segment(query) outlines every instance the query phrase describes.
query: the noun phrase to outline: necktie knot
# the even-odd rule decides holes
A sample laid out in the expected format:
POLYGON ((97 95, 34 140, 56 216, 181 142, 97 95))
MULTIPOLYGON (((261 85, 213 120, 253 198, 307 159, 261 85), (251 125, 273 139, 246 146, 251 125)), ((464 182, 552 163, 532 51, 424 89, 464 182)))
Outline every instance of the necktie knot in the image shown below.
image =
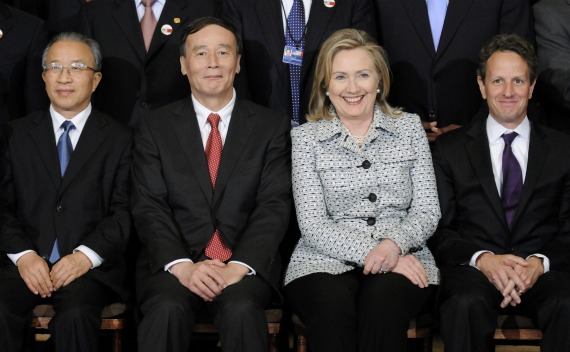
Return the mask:
POLYGON ((513 140, 519 135, 515 132, 511 132, 513 133, 505 133, 501 136, 503 139, 506 147, 512 145, 513 140))
POLYGON ((208 116, 207 122, 208 121, 212 128, 218 129, 218 126, 220 121, 220 117, 218 114, 212 113, 208 116))
POLYGON ((147 8, 152 7, 156 1, 157 0, 141 0, 142 4, 147 8))
POLYGON ((67 120, 68 121, 63 122, 61 126, 61 127, 64 131, 64 133, 67 133, 72 130, 76 128, 75 127, 73 123, 71 121, 67 120))

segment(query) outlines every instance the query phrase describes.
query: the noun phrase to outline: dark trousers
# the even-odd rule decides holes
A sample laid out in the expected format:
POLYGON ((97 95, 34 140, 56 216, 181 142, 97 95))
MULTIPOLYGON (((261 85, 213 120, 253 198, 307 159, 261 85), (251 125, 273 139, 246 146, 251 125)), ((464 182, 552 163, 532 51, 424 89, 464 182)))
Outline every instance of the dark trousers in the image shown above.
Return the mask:
POLYGON ((363 275, 361 268, 339 275, 317 273, 296 279, 285 287, 285 295, 294 312, 299 315, 305 325, 310 348, 314 352, 350 352, 361 351, 380 352, 407 351, 407 331, 410 321, 417 316, 434 292, 435 286, 422 289, 412 283, 404 276, 394 273, 371 275, 363 275))
POLYGON ((503 298, 500 293, 478 269, 468 266, 444 268, 442 275, 439 310, 441 323, 441 332, 446 352, 489 352, 495 350, 493 338, 497 323, 497 314, 518 314, 530 317, 543 332, 543 338, 541 342, 541 351, 546 352, 570 351, 570 274, 557 271, 551 271, 541 276, 533 287, 523 294, 521 305, 500 309, 500 303, 503 298))
POLYGON ((18 274, 11 273, 4 275, 8 270, 4 267, 0 276, 0 350, 7 352, 22 352, 24 339, 28 336, 27 332, 30 328, 33 308, 39 304, 53 304, 56 314, 48 326, 57 352, 99 352, 99 332, 101 324, 101 312, 105 305, 109 304, 109 300, 112 295, 107 288, 98 282, 89 278, 82 277, 53 293, 51 298, 43 299, 30 291, 18 274))
POLYGON ((219 334, 223 352, 266 352, 268 347, 268 337, 267 322, 264 310, 270 303, 272 295, 272 290, 268 283, 258 276, 247 276, 239 282, 229 286, 213 302, 205 302, 199 297, 180 284, 177 278, 169 272, 162 271, 150 276, 142 275, 138 282, 138 301, 143 317, 138 328, 138 352, 185 352, 189 349, 191 338, 191 333, 197 314, 205 307, 214 322, 219 334))

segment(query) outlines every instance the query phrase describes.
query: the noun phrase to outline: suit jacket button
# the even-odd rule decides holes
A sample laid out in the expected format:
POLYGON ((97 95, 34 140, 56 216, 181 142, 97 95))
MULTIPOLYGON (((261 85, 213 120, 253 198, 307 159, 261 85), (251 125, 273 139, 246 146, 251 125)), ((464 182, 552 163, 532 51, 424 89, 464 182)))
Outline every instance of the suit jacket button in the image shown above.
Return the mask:
POLYGON ((55 209, 57 213, 62 213, 64 210, 63 206, 59 205, 55 207, 57 208, 55 209))
POLYGON ((373 217, 370 217, 366 220, 368 225, 371 226, 375 225, 376 221, 377 220, 373 217))
POLYGON ((368 197, 369 201, 372 202, 376 202, 377 198, 377 197, 374 193, 370 193, 368 197))

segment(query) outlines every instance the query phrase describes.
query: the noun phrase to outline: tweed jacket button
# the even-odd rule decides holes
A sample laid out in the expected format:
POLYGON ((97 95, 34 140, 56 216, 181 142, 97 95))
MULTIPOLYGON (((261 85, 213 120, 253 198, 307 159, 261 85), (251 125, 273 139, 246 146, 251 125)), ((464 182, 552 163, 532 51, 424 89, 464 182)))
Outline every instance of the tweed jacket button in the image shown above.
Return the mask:
POLYGON ((370 217, 366 220, 368 225, 371 226, 375 225, 376 221, 377 220, 373 217, 370 217))
POLYGON ((376 194, 372 193, 370 193, 368 197, 369 201, 372 202, 376 202, 377 198, 376 194))
POLYGON ((365 169, 369 169, 371 165, 371 163, 367 160, 363 161, 363 162, 361 166, 365 169))

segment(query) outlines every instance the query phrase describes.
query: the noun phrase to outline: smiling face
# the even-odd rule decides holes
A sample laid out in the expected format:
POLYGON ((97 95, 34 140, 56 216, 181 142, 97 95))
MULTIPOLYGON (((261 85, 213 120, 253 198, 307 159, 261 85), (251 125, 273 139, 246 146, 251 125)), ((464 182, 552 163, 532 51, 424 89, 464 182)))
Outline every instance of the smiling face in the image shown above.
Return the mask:
POLYGON ((513 129, 521 123, 527 114, 528 101, 532 96, 535 81, 531 83, 528 64, 521 56, 513 52, 503 52, 497 51, 491 55, 487 61, 485 79, 478 77, 478 82, 482 96, 487 102, 490 114, 495 120, 506 128, 513 129))
POLYGON ((328 86, 329 97, 338 115, 341 120, 371 120, 373 116, 373 111, 380 80, 370 53, 360 48, 339 51, 333 58, 331 69, 331 77, 328 86))
MULTIPOLYGON (((94 72, 91 70, 84 70, 75 72, 71 76, 66 68, 61 73, 46 71, 42 75, 50 101, 56 112, 67 118, 72 118, 85 109, 90 102, 92 94, 98 86, 102 76, 100 72, 94 72)), ((47 53, 45 63, 48 66, 52 64, 62 65, 67 68, 73 63, 82 63, 90 67, 94 67, 94 59, 91 51, 88 45, 79 41, 63 40, 53 44, 47 53)))
POLYGON ((187 75, 194 97, 203 105, 215 111, 219 110, 229 102, 233 95, 233 84, 235 76, 240 70, 240 56, 237 52, 237 45, 235 37, 232 32, 220 26, 212 24, 188 36, 185 44, 186 52, 185 56, 180 57, 181 69, 182 74, 187 75))

